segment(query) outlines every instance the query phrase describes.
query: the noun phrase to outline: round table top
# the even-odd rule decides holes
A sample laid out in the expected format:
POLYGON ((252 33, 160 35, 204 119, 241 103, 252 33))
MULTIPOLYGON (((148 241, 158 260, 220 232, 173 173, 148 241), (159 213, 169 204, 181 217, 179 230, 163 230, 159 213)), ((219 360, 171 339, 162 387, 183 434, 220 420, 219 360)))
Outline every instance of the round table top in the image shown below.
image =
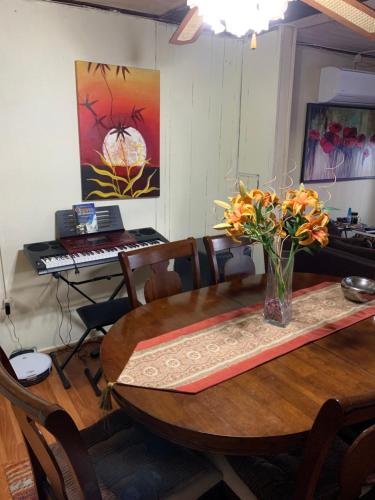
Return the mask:
MULTIPOLYGON (((191 394, 119 385, 115 385, 114 396, 119 404, 136 420, 154 432, 174 442, 192 448, 211 452, 242 454, 283 451, 289 449, 303 440, 310 429, 319 409, 324 401, 333 396, 360 394, 375 388, 375 320, 371 317, 275 359, 233 378, 196 394, 191 394)), ((133 310, 118 321, 103 339, 101 350, 101 360, 106 380, 115 381, 120 374, 138 342, 241 307, 261 302, 265 295, 266 275, 255 275, 242 280, 228 282, 158 300, 133 310)), ((293 281, 293 291, 327 281, 341 281, 336 277, 319 275, 295 273, 293 281)))

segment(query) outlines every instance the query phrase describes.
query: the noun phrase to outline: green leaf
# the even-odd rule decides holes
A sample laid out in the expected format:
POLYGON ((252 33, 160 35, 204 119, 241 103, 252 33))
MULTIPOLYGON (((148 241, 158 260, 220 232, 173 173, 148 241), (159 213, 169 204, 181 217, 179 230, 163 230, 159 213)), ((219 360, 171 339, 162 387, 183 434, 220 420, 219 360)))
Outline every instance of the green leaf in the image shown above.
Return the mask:
POLYGON ((311 248, 307 247, 303 247, 305 248, 301 249, 310 255, 314 255, 314 253, 311 248))
POLYGON ((290 235, 294 235, 295 234, 295 230, 294 225, 293 227, 289 221, 286 221, 285 224, 285 226, 287 230, 290 235))

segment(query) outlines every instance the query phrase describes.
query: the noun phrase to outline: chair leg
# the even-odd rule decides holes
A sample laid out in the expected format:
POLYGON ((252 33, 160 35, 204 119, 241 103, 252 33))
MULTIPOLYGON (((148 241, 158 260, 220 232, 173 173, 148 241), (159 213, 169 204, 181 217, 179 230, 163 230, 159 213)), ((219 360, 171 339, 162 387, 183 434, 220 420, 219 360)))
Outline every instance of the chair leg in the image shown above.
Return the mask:
MULTIPOLYGON (((102 368, 99 368, 95 374, 93 376, 89 368, 85 368, 84 372, 97 397, 101 396, 102 392, 98 387, 98 383, 102 376, 103 372, 102 368)), ((96 347, 89 355, 93 358, 98 357, 100 353, 100 347, 96 347)), ((102 332, 105 336, 108 332, 102 327, 97 328, 97 330, 102 332)))
POLYGON ((71 385, 64 372, 65 368, 72 358, 77 352, 88 335, 92 329, 87 329, 83 334, 71 352, 67 357, 64 362, 60 364, 57 359, 56 352, 51 353, 50 355, 52 359, 53 363, 60 378, 65 389, 70 389, 71 385))
POLYGON ((97 385, 99 381, 102 376, 103 372, 102 368, 98 369, 94 376, 92 374, 89 368, 85 368, 84 372, 88 380, 94 391, 96 396, 101 396, 102 392, 97 385))
MULTIPOLYGON (((96 347, 90 354, 90 356, 93 358, 99 357, 100 351, 100 347, 96 347)), ((97 327, 97 331, 101 331, 105 336, 107 333, 107 332, 103 327, 99 327, 98 329, 97 327)))

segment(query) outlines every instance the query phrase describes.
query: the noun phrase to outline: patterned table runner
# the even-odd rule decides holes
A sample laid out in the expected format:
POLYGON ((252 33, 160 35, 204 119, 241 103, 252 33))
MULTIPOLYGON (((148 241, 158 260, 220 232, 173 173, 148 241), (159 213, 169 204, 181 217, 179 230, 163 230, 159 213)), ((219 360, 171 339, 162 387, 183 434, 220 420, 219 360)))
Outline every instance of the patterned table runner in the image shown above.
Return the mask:
POLYGON ((340 284, 323 283, 316 286, 295 292, 293 296, 293 320, 286 328, 276 327, 265 322, 263 318, 263 304, 246 307, 211 318, 139 343, 117 381, 122 384, 192 393, 198 392, 237 375, 313 341, 317 340, 375 314, 375 300, 364 304, 351 302, 344 298, 340 284))

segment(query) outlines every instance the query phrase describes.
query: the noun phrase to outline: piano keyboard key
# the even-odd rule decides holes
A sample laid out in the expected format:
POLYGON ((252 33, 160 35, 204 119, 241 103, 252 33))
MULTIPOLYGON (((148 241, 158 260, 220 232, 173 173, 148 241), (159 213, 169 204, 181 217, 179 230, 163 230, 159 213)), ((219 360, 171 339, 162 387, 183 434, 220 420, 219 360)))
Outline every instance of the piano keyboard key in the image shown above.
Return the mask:
MULTIPOLYGON (((139 242, 107 249, 103 249, 56 256, 41 258, 40 261, 45 268, 45 272, 49 272, 63 270, 67 268, 72 269, 77 266, 77 267, 99 263, 106 263, 106 261, 116 260, 119 252, 124 251, 130 251, 136 249, 162 244, 164 243, 161 239, 149 240, 151 241, 139 242)), ((40 265, 39 274, 43 274, 43 270, 40 265)))

